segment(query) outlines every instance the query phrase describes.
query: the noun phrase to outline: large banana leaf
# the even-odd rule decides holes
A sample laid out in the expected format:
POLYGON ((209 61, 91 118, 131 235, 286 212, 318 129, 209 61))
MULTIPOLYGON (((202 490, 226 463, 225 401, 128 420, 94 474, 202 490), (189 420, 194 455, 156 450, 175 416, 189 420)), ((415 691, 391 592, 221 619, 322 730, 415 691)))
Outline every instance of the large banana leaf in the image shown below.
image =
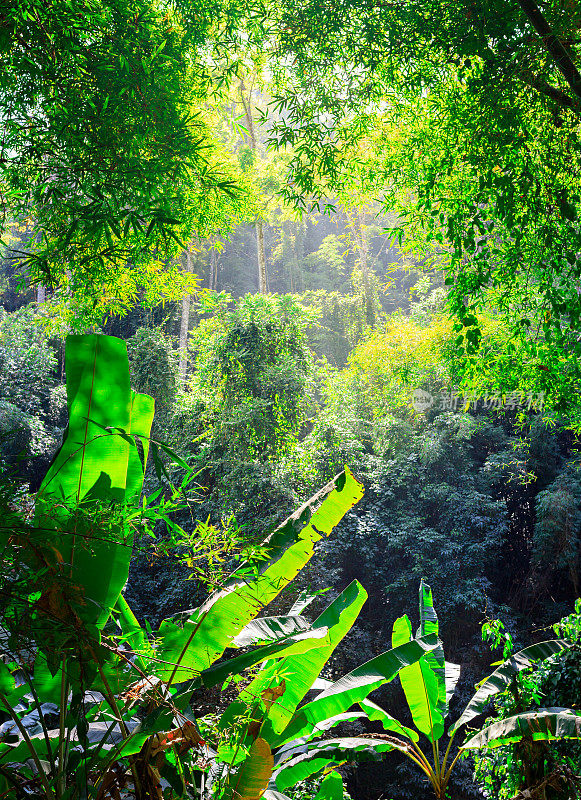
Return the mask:
POLYGON ((268 644, 251 650, 241 655, 213 665, 199 675, 187 691, 191 692, 199 686, 210 687, 223 683, 225 679, 231 675, 239 673, 267 659, 280 659, 300 655, 307 660, 307 653, 313 650, 327 650, 330 640, 329 630, 325 627, 317 627, 288 635, 268 644))
POLYGON ((539 660, 543 660, 570 647, 568 643, 563 640, 548 640, 530 646, 516 653, 493 672, 480 687, 472 698, 459 718, 450 729, 450 734, 484 711, 489 700, 497 693, 504 690, 518 673, 539 660))
MULTIPOLYGON (((424 656, 400 671, 399 675, 414 724, 418 730, 426 735, 430 741, 436 742, 443 735, 444 729, 444 719, 441 708, 440 699, 440 683, 432 667, 424 656)), ((392 642, 393 647, 404 646, 406 642, 412 641, 412 628, 408 616, 404 615, 396 620, 393 627, 392 642)), ((441 647, 438 637, 431 634, 436 642, 435 647, 441 647)), ((445 682, 443 682, 444 699, 445 697, 445 682)))
POLYGON ((295 633, 309 629, 311 625, 307 619, 299 615, 290 615, 288 616, 264 617, 253 620, 247 625, 242 630, 232 641, 232 646, 239 648, 253 645, 264 644, 295 633))
POLYGON ((498 721, 486 727, 462 745, 461 749, 495 748, 500 746, 517 742, 526 737, 536 740, 552 740, 566 738, 581 738, 581 714, 567 708, 547 708, 522 713, 498 721))
MULTIPOLYGON (((436 679, 438 694, 437 706, 442 718, 446 717, 448 709, 446 685, 446 667, 443 647, 440 639, 438 646, 425 656, 425 661, 433 671, 436 679)), ((432 635, 439 637, 439 621, 433 603, 431 587, 422 579, 420 583, 419 592, 420 636, 432 635)))
MULTIPOLYGON (((49 543, 55 555, 55 578, 45 589, 39 606, 66 623, 69 604, 84 624, 102 629, 127 580, 133 541, 132 532, 124 528, 120 514, 116 518, 110 506, 112 501, 121 502, 135 500, 141 491, 144 469, 133 435, 148 438, 153 418, 153 398, 132 393, 129 384, 129 369, 126 345, 122 340, 106 336, 68 336, 66 346, 66 367, 69 422, 66 436, 41 485, 37 498, 35 522, 37 538, 49 543), (70 582, 65 599, 63 595, 63 578, 70 582), (105 430, 119 427, 126 432, 122 435, 105 430)), ((144 456, 147 456, 147 440, 143 438, 144 456)))
POLYGON ((333 769, 321 782, 318 792, 314 799, 315 800, 343 800, 344 792, 343 781, 340 774, 333 769))
POLYGON ((273 770, 273 758, 269 744, 262 738, 258 738, 252 743, 247 757, 236 773, 232 774, 224 789, 222 797, 226 800, 233 798, 237 800, 259 800, 269 783, 273 770))
POLYGON ((41 485, 38 497, 44 507, 48 501, 61 499, 79 504, 93 490, 103 471, 109 478, 110 492, 122 499, 126 487, 129 451, 129 443, 122 437, 105 433, 104 428, 113 426, 128 430, 130 426, 131 402, 128 357, 125 343, 120 339, 106 335, 67 336, 66 347, 66 379, 69 420, 67 434, 41 485))
POLYGON ((403 725, 396 719, 382 708, 369 699, 363 699, 359 704, 370 721, 379 721, 385 730, 400 734, 402 736, 408 738, 414 742, 418 742, 419 736, 414 730, 403 725))
POLYGON ((367 593, 358 581, 353 581, 321 614, 312 624, 317 627, 326 626, 329 630, 329 642, 327 646, 318 648, 298 657, 289 657, 261 672, 241 693, 240 698, 247 703, 252 703, 273 681, 278 673, 284 675, 286 682, 286 691, 279 701, 270 708, 268 716, 264 723, 261 735, 273 744, 286 727, 298 705, 310 688, 337 646, 350 629, 357 618, 367 598, 367 593))
POLYGON ((363 488, 347 469, 288 518, 264 543, 269 552, 269 557, 255 577, 249 577, 247 565, 243 565, 233 573, 223 588, 210 596, 202 606, 186 618, 169 619, 162 622, 158 634, 160 640, 159 657, 162 662, 156 668, 157 674, 164 680, 184 681, 210 666, 263 607, 273 600, 307 563, 313 554, 315 543, 330 533, 351 507, 362 497, 363 488))
POLYGON ((282 791, 307 778, 331 767, 340 765, 347 762, 362 761, 371 759, 377 760, 381 759, 381 754, 399 748, 394 745, 395 740, 387 738, 349 738, 331 739, 309 745, 306 751, 290 759, 274 772, 274 780, 275 788, 282 791))
POLYGON ((276 743, 279 745, 308 733, 317 723, 342 713, 363 700, 373 691, 394 678, 402 669, 418 662, 423 656, 437 645, 437 637, 430 636, 425 639, 413 639, 372 659, 341 678, 320 694, 312 701, 300 708, 276 743))

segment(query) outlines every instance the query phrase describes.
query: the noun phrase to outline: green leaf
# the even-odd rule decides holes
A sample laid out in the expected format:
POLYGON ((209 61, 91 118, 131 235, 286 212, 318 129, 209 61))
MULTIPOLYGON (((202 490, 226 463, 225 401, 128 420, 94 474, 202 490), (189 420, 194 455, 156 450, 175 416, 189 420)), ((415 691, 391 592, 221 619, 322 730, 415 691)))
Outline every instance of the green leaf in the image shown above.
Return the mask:
POLYGON ((243 628, 243 630, 233 639, 232 646, 239 647, 262 644, 280 639, 286 637, 291 634, 310 629, 311 625, 308 620, 303 617, 296 615, 291 616, 266 617, 255 619, 243 628))
POLYGON ((289 611, 289 615, 298 615, 302 614, 305 609, 317 598, 318 594, 316 593, 310 594, 307 590, 303 590, 289 611))
POLYGON ((411 741, 416 742, 420 739, 416 731, 403 725, 397 720, 382 708, 369 699, 363 699, 359 704, 368 718, 372 721, 379 721, 385 730, 392 731, 410 739, 411 741))
POLYGON ((313 649, 327 649, 329 641, 329 630, 325 627, 318 627, 287 636, 279 640, 255 649, 219 664, 215 664, 203 671, 188 689, 188 694, 199 686, 211 687, 223 683, 226 678, 233 674, 237 674, 269 658, 281 658, 306 653, 313 649))
POLYGON ((0 660, 0 693, 4 695, 10 694, 14 690, 15 686, 15 681, 13 676, 9 668, 4 662, 0 660))
MULTIPOLYGON (((144 470, 134 440, 129 434, 103 433, 103 429, 115 429, 147 436, 153 419, 153 400, 144 395, 137 395, 130 390, 128 357, 125 342, 114 337, 95 335, 67 337, 66 352, 67 397, 69 416, 67 434, 41 485, 37 498, 35 521, 37 538, 49 543, 55 553, 57 566, 74 587, 71 601, 78 616, 88 625, 102 629, 127 580, 134 536, 117 521, 107 522, 107 515, 112 503, 136 499, 141 490, 144 470), (104 515, 104 523, 96 522, 94 513, 83 513, 92 506, 104 515)), ((55 586, 48 597, 54 608, 63 599, 58 600, 55 586)), ((65 605, 55 613, 67 614, 65 605)))
POLYGON ((269 715, 263 726, 262 735, 273 744, 282 733, 287 738, 285 729, 299 704, 312 685, 338 645, 351 628, 367 598, 367 594, 358 581, 353 581, 321 614, 312 625, 319 627, 326 626, 329 630, 329 644, 300 657, 287 658, 260 673, 243 691, 240 696, 243 701, 251 702, 260 695, 263 690, 272 683, 278 673, 286 679, 286 689, 283 702, 274 704, 269 711, 269 715))
MULTIPOLYGON (((420 657, 412 664, 399 672, 401 682, 412 717, 414 724, 419 731, 423 733, 432 741, 436 741, 443 735, 444 729, 443 715, 439 709, 439 694, 438 681, 432 668, 424 657, 420 657)), ((412 639, 412 629, 408 616, 404 615, 395 621, 393 630, 392 643, 394 647, 403 646, 412 639)), ((439 640, 435 636, 436 646, 439 646, 439 640)))
POLYGON ((461 750, 488 748, 495 748, 500 746, 517 742, 526 737, 533 740, 548 741, 566 738, 581 739, 581 715, 568 708, 543 708, 522 713, 498 721, 486 727, 462 745, 461 750))
POLYGON ((517 674, 537 661, 545 659, 571 646, 565 640, 548 640, 530 646, 516 653, 489 676, 471 699, 460 717, 450 729, 450 734, 483 712, 492 697, 506 688, 517 674))
POLYGON ((277 789, 283 791, 296 783, 331 767, 335 767, 347 762, 357 762, 371 759, 376 760, 381 759, 381 754, 395 749, 393 742, 386 739, 360 738, 342 738, 327 740, 305 746, 306 750, 283 764, 274 774, 274 779, 277 789))
MULTIPOLYGON (((431 588, 422 578, 420 583, 419 594, 420 630, 421 636, 434 635, 439 638, 439 621, 433 605, 433 600, 431 588)), ((433 671, 437 682, 438 697, 437 708, 444 719, 447 714, 448 710, 446 682, 445 676, 446 672, 444 652, 440 639, 438 646, 425 657, 426 662, 433 671)))
POLYGON ((315 699, 298 710, 277 744, 299 737, 309 732, 315 724, 344 712, 367 697, 371 692, 393 679, 401 669, 414 664, 438 644, 436 637, 430 636, 426 640, 416 639, 407 642, 372 659, 341 678, 320 694, 315 699))
MULTIPOLYGON (((129 382, 129 368, 126 345, 122 340, 110 336, 89 335, 85 336, 68 336, 66 343, 66 378, 69 419, 67 434, 40 487, 38 498, 43 508, 52 501, 80 502, 93 492, 103 473, 109 478, 110 493, 122 499, 126 486, 129 446, 121 437, 101 435, 102 427, 119 427, 129 431, 131 398, 129 382)), ((109 500, 110 496, 100 491, 101 498, 109 500)))
POLYGON ((149 440, 154 414, 154 399, 148 395, 135 393, 131 391, 130 423, 129 432, 132 438, 132 445, 129 450, 125 498, 127 502, 137 503, 142 490, 144 475, 149 449, 149 440), (135 436, 140 439, 143 449, 143 462, 140 456, 135 440, 135 436))
POLYGON ((147 641, 145 632, 134 615, 124 596, 121 593, 117 599, 115 608, 119 615, 119 622, 122 632, 126 637, 127 642, 134 651, 139 651, 143 648, 147 641))
POLYGON ((200 608, 182 623, 178 620, 163 620, 157 635, 160 639, 159 658, 171 664, 155 668, 161 679, 182 681, 192 677, 192 673, 203 671, 219 657, 243 628, 289 583, 311 558, 315 543, 328 534, 354 504, 361 498, 363 490, 361 485, 346 468, 347 479, 341 493, 335 487, 335 481, 331 482, 286 520, 264 543, 270 556, 261 567, 256 578, 249 580, 247 572, 248 565, 243 565, 233 573, 222 589, 211 595, 200 608), (175 672, 172 664, 179 664, 175 672))
POLYGON ((344 794, 343 781, 340 774, 335 771, 331 771, 322 781, 314 800, 343 800, 344 794))

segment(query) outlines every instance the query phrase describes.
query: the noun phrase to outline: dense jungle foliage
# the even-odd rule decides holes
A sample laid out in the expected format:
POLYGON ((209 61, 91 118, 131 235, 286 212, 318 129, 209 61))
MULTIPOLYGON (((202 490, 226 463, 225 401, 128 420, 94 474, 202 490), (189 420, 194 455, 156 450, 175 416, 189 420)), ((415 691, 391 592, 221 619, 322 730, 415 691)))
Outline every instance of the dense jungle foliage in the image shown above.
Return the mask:
POLYGON ((0 800, 423 800, 570 800, 581 797, 581 171, 581 9, 575 0, 329 1, 135 0, 7 0, 0 5, 0 219, 0 800))

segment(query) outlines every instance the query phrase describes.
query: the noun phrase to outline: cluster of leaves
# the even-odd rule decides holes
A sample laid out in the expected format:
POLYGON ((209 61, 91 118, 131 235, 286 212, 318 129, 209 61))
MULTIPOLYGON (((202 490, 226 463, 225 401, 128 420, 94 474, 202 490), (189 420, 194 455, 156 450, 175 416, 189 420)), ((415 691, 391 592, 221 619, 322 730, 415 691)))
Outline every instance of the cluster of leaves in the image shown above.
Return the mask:
MULTIPOLYGON (((435 637, 419 639, 387 652, 323 691, 314 701, 295 711, 331 654, 352 625, 368 595, 355 581, 310 625, 300 614, 311 600, 301 599, 286 617, 253 620, 311 558, 315 542, 326 536, 362 494, 362 486, 346 471, 304 505, 266 540, 267 553, 262 562, 242 564, 199 608, 162 622, 153 643, 148 640, 121 594, 127 576, 133 536, 131 507, 139 497, 149 446, 153 401, 129 390, 129 368, 124 343, 108 336, 71 337, 67 344, 67 384, 70 413, 69 432, 40 489, 32 526, 11 511, 1 537, 6 564, 15 579, 2 603, 3 655, 0 665, 0 701, 7 716, 0 754, 0 788, 6 792, 26 786, 45 799, 115 796, 130 784, 137 798, 185 797, 195 785, 205 797, 250 798, 262 796, 271 781, 277 791, 344 761, 377 757, 391 746, 383 739, 316 739, 328 728, 353 717, 346 710, 435 647, 435 637), (219 719, 217 741, 203 718, 197 722, 192 708, 196 691, 221 685, 231 676, 262 663, 263 667, 219 719), (108 636, 112 613, 122 628, 123 639, 108 636), (238 657, 220 661, 227 647, 245 648, 238 657), (143 462, 136 444, 137 436, 142 442, 143 462)), ((144 501, 142 508, 145 519, 165 515, 163 504, 153 509, 144 501)), ((336 797, 335 777, 322 782, 322 797, 336 797)))
POLYGON ((291 297, 245 296, 229 311, 229 296, 210 295, 202 297, 202 319, 191 333, 192 373, 187 392, 179 398, 169 432, 184 457, 202 471, 200 481, 214 494, 219 506, 207 507, 213 518, 236 514, 245 505, 249 520, 267 513, 275 491, 281 499, 279 511, 293 501, 290 490, 278 485, 273 472, 280 457, 295 447, 309 409, 314 363, 307 339, 308 316, 291 297))
POLYGON ((479 313, 493 305, 508 327, 513 378, 522 390, 541 389, 550 397, 553 413, 575 425, 578 418, 579 280, 579 116, 581 108, 577 9, 556 0, 539 7, 531 0, 462 2, 451 7, 440 0, 374 7, 355 1, 347 16, 341 3, 329 2, 322 11, 312 0, 297 0, 283 6, 273 3, 268 9, 278 89, 273 100, 272 142, 292 149, 291 176, 286 188, 289 198, 303 206, 328 196, 349 195, 362 203, 369 194, 383 197, 386 208, 400 215, 400 242, 417 257, 435 260, 447 270, 450 304, 467 374, 488 362, 477 354, 482 336, 479 313))
POLYGON ((91 0, 9 3, 4 10, 0 51, 3 132, 1 149, 3 229, 14 219, 33 219, 32 239, 17 256, 34 281, 57 290, 55 302, 71 305, 83 321, 128 308, 142 292, 153 303, 184 286, 176 268, 163 272, 183 246, 181 241, 238 217, 244 206, 234 167, 213 137, 200 109, 209 87, 208 70, 199 53, 219 17, 223 20, 235 12, 219 2, 195 4, 171 2, 162 9, 147 0, 137 3, 91 0))
MULTIPOLYGON (((515 744, 501 745, 496 749, 477 755, 475 777, 485 788, 503 800, 526 788, 532 797, 568 798, 577 796, 580 780, 578 773, 580 750, 578 742, 564 742, 550 748, 542 741, 531 739, 515 744)), ((527 707, 538 708, 549 701, 559 707, 578 705, 581 674, 580 641, 581 601, 577 599, 574 612, 553 626, 554 631, 567 645, 566 649, 554 655, 535 667, 527 666, 513 678, 509 686, 495 698, 494 713, 487 721, 492 726, 527 707)), ((494 620, 483 627, 483 638, 489 641, 492 648, 503 645, 503 659, 513 660, 513 642, 500 620, 494 620)))
POLYGON ((60 434, 65 425, 65 397, 56 375, 58 364, 55 350, 49 342, 44 332, 41 319, 29 307, 10 314, 0 311, 0 460, 5 469, 18 467, 20 475, 28 480, 36 488, 58 444, 60 434))

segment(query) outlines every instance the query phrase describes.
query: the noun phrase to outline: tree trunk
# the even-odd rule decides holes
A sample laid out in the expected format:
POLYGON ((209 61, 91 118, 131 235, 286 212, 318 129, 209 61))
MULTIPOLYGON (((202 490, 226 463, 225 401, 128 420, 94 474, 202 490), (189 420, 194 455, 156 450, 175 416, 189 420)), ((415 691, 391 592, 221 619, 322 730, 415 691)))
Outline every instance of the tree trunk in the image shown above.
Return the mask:
POLYGON ((366 320, 367 324, 373 326, 375 323, 375 316, 374 301, 369 272, 369 257, 368 242, 364 222, 365 218, 363 210, 357 213, 356 228, 356 238, 358 239, 360 260, 360 265, 363 279, 366 305, 366 320))
POLYGON ((259 293, 267 294, 266 258, 265 256, 264 235, 264 222, 261 220, 257 220, 255 224, 257 247, 258 269, 258 275, 259 293))
MULTIPOLYGON (((187 351, 189 324, 191 301, 191 295, 187 293, 183 295, 182 304, 182 309, 179 344, 179 377, 182 388, 184 387, 187 373, 187 351)), ((186 252, 186 272, 192 273, 192 266, 191 247, 186 252)))
MULTIPOLYGON (((267 294, 266 260, 264 241, 264 221, 261 219, 257 219, 255 225, 257 248, 258 278, 258 283, 259 293, 267 294)), ((245 94, 246 89, 243 78, 241 79, 239 88, 241 101, 243 106, 247 125, 249 144, 253 153, 257 154, 257 143, 251 105, 252 99, 252 85, 248 92, 248 98, 245 94)))
POLYGON ((217 261, 216 250, 213 246, 210 251, 210 266, 209 285, 209 289, 213 291, 217 291, 217 261))

